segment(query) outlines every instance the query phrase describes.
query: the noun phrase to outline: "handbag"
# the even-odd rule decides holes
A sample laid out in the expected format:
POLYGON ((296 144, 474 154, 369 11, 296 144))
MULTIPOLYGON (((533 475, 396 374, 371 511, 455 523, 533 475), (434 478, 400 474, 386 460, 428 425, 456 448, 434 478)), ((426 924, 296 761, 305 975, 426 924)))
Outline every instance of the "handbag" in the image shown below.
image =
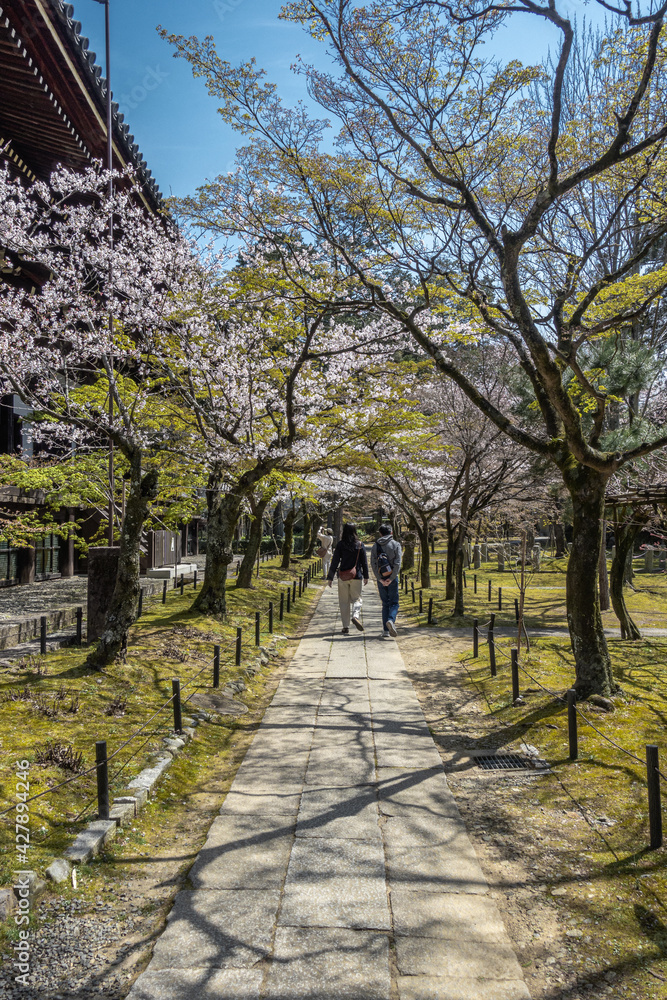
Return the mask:
POLYGON ((320 559, 324 559, 326 556, 329 550, 328 549, 321 546, 316 550, 316 554, 320 559))
POLYGON ((339 570, 339 579, 346 581, 350 581, 356 579, 357 567, 358 560, 361 547, 357 548, 357 555, 353 569, 343 570, 339 570))

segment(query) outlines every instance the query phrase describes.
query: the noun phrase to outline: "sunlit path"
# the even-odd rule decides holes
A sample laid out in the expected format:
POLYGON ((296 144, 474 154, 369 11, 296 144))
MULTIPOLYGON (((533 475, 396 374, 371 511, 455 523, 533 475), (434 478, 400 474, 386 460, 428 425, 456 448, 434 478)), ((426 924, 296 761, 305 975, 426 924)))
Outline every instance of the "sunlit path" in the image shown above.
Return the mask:
POLYGON ((380 600, 371 584, 364 592, 364 634, 339 635, 336 591, 326 590, 190 874, 191 888, 179 892, 167 928, 155 945, 152 961, 129 995, 132 1000, 392 1000, 529 1000, 519 966, 443 772, 441 762, 395 642, 380 640, 380 600))

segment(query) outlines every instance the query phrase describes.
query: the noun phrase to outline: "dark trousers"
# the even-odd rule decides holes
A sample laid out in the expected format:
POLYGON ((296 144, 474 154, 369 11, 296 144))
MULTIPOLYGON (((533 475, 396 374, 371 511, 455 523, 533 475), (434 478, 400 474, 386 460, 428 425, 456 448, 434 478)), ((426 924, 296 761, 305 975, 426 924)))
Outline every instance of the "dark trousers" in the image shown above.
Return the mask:
POLYGON ((387 587, 378 582, 378 588, 382 604, 382 615, 383 629, 387 631, 387 621, 395 622, 399 606, 399 586, 398 579, 394 579, 387 587))

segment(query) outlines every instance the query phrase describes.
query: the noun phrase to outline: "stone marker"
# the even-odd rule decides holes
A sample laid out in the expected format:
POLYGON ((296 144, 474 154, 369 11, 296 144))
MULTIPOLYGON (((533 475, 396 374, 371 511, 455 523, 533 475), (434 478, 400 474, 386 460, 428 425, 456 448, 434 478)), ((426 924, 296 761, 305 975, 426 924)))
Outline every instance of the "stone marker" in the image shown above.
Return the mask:
POLYGON ((539 543, 535 543, 532 550, 532 568, 534 572, 540 572, 541 566, 541 547, 539 543))
POLYGON ((648 546, 645 550, 644 555, 644 568, 645 572, 649 573, 653 573, 653 553, 654 551, 652 546, 648 546))
POLYGON ((94 546, 88 549, 87 627, 87 638, 88 644, 99 639, 103 630, 107 612, 115 587, 120 547, 94 546))
POLYGON ((481 547, 477 542, 473 548, 473 566, 476 570, 481 568, 481 547))

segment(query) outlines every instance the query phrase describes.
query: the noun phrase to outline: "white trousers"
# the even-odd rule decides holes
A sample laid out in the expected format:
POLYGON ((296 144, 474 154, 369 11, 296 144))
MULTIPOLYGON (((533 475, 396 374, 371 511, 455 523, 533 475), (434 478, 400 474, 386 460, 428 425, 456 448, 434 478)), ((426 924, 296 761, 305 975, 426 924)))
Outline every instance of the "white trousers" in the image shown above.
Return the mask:
POLYGON ((338 578, 338 595, 342 626, 349 629, 351 617, 357 617, 362 607, 362 587, 363 583, 362 579, 355 579, 348 581, 344 581, 338 578))
POLYGON ((332 551, 331 547, 327 550, 327 554, 323 557, 322 561, 323 565, 323 578, 326 579, 328 574, 329 569, 331 564, 332 556, 332 551))

